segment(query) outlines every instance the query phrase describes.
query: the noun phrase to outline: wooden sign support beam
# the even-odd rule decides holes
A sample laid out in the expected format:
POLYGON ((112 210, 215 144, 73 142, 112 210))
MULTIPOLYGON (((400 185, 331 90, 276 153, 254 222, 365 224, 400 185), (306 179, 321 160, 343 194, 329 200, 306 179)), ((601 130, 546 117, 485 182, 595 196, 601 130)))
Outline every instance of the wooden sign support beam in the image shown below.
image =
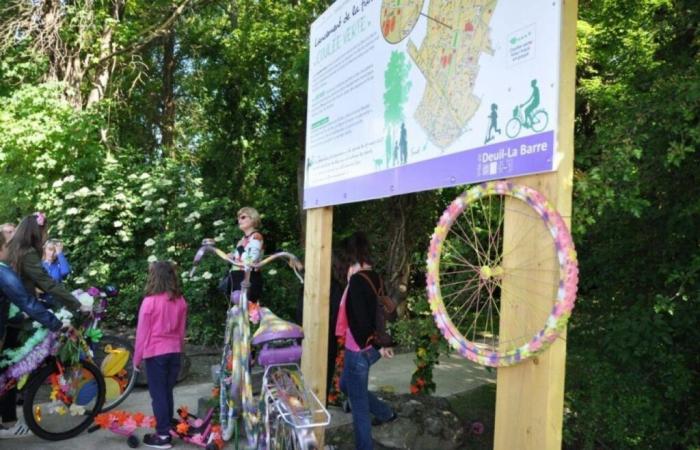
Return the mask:
MULTIPOLYGON (((329 303, 331 268, 332 229, 333 207, 325 207, 307 210, 306 222, 305 276, 304 287, 303 326, 305 337, 303 342, 302 361, 302 371, 306 385, 311 388, 324 405, 326 398, 326 380, 328 347, 329 303)), ((322 449, 323 437, 323 430, 318 430, 318 437, 322 449)))
MULTIPOLYGON (((499 368, 497 376, 496 417, 494 443, 494 450, 552 450, 561 448, 566 354, 566 332, 543 353, 513 367, 499 368)), ((575 88, 577 1, 563 0, 562 16, 558 132, 557 137, 556 172, 519 178, 512 181, 534 188, 544 194, 570 226, 573 167, 574 104, 575 88)), ((517 281, 504 279, 504 294, 501 305, 500 338, 506 340, 509 335, 515 335, 519 326, 542 327, 542 318, 518 308, 518 302, 526 303, 535 311, 542 308, 547 312, 551 307, 551 298, 528 289, 518 289, 517 281), (509 292, 518 292, 517 303, 508 300, 505 287, 510 281, 509 292)), ((507 207, 505 223, 504 254, 508 255, 509 236, 513 237, 516 212, 507 207)), ((529 248, 508 257, 520 261, 537 262, 538 242, 534 241, 529 248)), ((558 284, 555 268, 540 264, 539 281, 558 284)), ((543 232, 542 239, 552 239, 543 232)))

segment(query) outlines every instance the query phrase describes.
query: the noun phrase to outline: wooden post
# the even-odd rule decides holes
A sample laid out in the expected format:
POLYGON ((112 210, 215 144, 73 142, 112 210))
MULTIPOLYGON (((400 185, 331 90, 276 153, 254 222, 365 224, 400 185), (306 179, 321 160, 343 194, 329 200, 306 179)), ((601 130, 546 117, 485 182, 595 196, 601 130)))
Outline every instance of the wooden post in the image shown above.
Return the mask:
MULTIPOLYGON (((539 356, 512 367, 498 369, 497 378, 496 417, 494 443, 494 450, 552 450, 561 448, 566 354, 566 332, 539 356)), ((513 181, 531 187, 543 193, 570 225, 573 168, 574 102, 575 97, 576 37, 577 0, 563 0, 562 13, 560 82, 559 89, 559 110, 556 163, 557 172, 520 178, 513 181)), ((509 332, 515 335, 518 325, 543 326, 542 318, 527 314, 513 302, 509 302, 504 290, 501 306, 500 338, 507 341, 509 332)), ((551 298, 533 293, 531 289, 518 289, 517 281, 504 277, 504 286, 510 282, 511 291, 519 292, 518 300, 548 311, 551 306, 551 298)), ((507 248, 514 234, 513 225, 517 213, 508 208, 505 219, 504 253, 509 254, 507 248)), ((537 241, 532 240, 529 247, 509 257, 522 261, 536 261, 537 241)), ((553 267, 540 266, 541 278, 548 282, 557 281, 553 267)), ((542 239, 552 239, 542 232, 542 239)))
MULTIPOLYGON (((303 325, 305 337, 303 342, 302 363, 302 371, 304 375, 305 384, 313 390, 323 404, 325 404, 328 343, 329 305, 331 266, 332 229, 333 207, 322 207, 308 210, 306 220, 305 278, 304 285, 303 325)), ((323 448, 323 431, 322 429, 316 434, 323 448)))

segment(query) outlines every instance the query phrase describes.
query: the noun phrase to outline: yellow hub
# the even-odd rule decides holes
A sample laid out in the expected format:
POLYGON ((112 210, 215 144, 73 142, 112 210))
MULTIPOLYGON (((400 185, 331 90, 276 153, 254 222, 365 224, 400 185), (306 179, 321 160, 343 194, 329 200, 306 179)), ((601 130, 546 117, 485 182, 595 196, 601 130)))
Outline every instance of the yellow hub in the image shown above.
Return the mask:
POLYGON ((493 278, 496 279, 503 277, 503 269, 500 265, 492 267, 487 265, 483 265, 480 269, 479 273, 482 280, 488 280, 493 278))

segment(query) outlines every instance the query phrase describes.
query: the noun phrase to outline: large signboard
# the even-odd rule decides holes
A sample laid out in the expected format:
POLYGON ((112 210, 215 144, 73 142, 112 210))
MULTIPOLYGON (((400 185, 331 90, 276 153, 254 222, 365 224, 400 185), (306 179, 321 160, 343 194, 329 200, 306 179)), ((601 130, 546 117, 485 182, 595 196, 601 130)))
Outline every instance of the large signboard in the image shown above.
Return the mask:
POLYGON ((561 0, 338 0, 312 24, 310 36, 310 59, 304 195, 304 208, 339 204, 487 180, 555 170, 555 138, 558 109, 561 0))

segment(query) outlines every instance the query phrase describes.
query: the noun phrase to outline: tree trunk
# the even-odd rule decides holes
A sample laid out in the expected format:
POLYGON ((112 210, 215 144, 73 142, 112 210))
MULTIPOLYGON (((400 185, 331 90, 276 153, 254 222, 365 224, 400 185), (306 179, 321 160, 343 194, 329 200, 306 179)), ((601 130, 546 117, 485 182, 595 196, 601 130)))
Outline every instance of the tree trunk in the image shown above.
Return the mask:
POLYGON ((172 156, 174 143, 175 125, 174 77, 176 68, 175 51, 175 31, 171 28, 165 35, 163 41, 163 87, 162 100, 163 106, 162 110, 161 127, 162 143, 168 153, 172 156))
POLYGON ((387 203, 387 217, 393 218, 387 222, 387 237, 389 241, 386 257, 387 288, 389 295, 402 304, 408 295, 408 288, 411 269, 411 244, 410 239, 414 239, 409 226, 409 220, 413 215, 413 211, 417 205, 417 198, 415 193, 388 198, 387 203))
MULTIPOLYGON (((96 77, 91 81, 92 88, 88 96, 86 106, 89 107, 101 100, 105 97, 111 76, 113 72, 116 62, 116 58, 109 58, 102 63, 96 70, 96 77)), ((100 59, 104 59, 109 55, 113 53, 113 35, 114 25, 108 22, 105 27, 100 38, 100 59)), ((112 6, 112 17, 116 23, 120 22, 124 11, 124 0, 114 0, 112 6)))

